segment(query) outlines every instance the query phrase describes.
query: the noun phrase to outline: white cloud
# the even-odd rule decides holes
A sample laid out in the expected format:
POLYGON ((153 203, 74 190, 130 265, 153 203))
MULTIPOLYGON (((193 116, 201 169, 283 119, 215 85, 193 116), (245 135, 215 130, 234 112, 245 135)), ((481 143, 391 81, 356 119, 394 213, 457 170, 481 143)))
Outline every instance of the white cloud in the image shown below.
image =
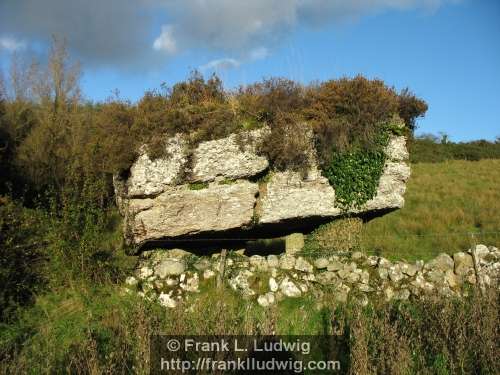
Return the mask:
POLYGON ((356 19, 364 15, 390 10, 404 11, 413 9, 430 10, 435 9, 446 3, 455 3, 460 0, 275 0, 170 0, 163 3, 165 11, 171 19, 171 23, 175 28, 177 41, 185 48, 197 48, 201 47, 214 50, 224 50, 232 53, 250 49, 258 49, 262 44, 272 45, 280 42, 299 26, 310 28, 317 28, 327 24, 337 23, 347 20, 356 19))
POLYGON ((237 68, 241 65, 240 61, 237 60, 233 58, 223 58, 219 59, 215 59, 204 65, 200 66, 200 70, 203 71, 207 71, 214 70, 216 71, 234 69, 232 68, 237 68))
MULTIPOLYGON (((321 27, 326 24, 334 24, 382 11, 393 10, 403 11, 417 9, 428 11, 436 9, 444 4, 452 4, 461 0, 104 0, 26 0, 0 1, 0 35, 15 35, 34 43, 49 41, 52 34, 66 38, 76 57, 86 63, 151 67, 153 62, 163 64, 164 56, 157 51, 162 51, 169 55, 185 50, 200 48, 246 59, 257 58, 266 55, 262 45, 272 49, 287 38, 294 30, 321 27), (151 29, 157 28, 157 34, 151 37, 151 29)), ((11 38, 2 38, 0 48, 9 50, 23 48, 23 43, 11 38)))
POLYGON ((259 60, 261 60, 267 58, 269 55, 270 54, 268 49, 265 47, 257 47, 250 51, 249 56, 250 60, 254 61, 259 60))
POLYGON ((14 51, 21 50, 26 48, 26 43, 22 41, 17 40, 14 38, 6 36, 2 37, 0 37, 0 49, 5 49, 12 52, 14 51))
POLYGON ((155 40, 153 44, 153 48, 158 51, 164 51, 170 54, 174 54, 177 52, 177 48, 176 41, 173 35, 173 27, 170 25, 163 25, 161 29, 161 33, 155 40))

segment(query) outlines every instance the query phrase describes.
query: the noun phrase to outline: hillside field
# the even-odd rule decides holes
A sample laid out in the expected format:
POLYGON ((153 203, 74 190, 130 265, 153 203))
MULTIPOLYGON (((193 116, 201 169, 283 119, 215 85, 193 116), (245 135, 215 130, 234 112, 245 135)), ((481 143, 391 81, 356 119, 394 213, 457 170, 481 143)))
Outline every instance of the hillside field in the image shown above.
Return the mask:
POLYGON ((365 225, 362 243, 363 249, 370 253, 377 254, 393 259, 403 258, 407 260, 422 259, 427 260, 442 252, 451 253, 469 249, 471 242, 471 232, 484 234, 475 234, 477 242, 496 246, 500 245, 500 159, 488 159, 477 161, 454 160, 440 163, 419 163, 411 165, 412 173, 406 191, 404 208, 372 220, 365 225))

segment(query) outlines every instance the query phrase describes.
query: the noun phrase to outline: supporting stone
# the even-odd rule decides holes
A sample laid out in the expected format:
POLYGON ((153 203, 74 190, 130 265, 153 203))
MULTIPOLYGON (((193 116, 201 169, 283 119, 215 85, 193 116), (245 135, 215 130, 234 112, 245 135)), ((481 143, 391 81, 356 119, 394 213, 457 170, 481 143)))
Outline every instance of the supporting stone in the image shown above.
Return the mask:
POLYGON ((302 250, 304 246, 304 235, 301 233, 293 233, 285 237, 285 249, 287 254, 294 254, 302 250))

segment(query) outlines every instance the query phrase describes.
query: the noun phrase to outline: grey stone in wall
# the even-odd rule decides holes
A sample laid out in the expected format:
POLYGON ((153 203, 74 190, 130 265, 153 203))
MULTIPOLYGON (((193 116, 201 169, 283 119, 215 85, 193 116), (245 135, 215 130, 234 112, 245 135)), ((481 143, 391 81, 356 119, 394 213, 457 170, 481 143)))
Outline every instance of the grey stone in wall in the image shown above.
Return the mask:
POLYGON ((189 181, 198 181, 205 182, 214 180, 218 177, 226 179, 238 179, 251 177, 265 170, 269 167, 269 162, 265 157, 256 155, 256 145, 262 137, 266 129, 258 129, 241 136, 234 134, 226 138, 212 141, 204 142, 198 145, 193 154, 193 166, 189 181))
POLYGON ((147 147, 142 147, 140 155, 130 169, 130 176, 126 182, 127 194, 129 197, 140 196, 149 196, 158 194, 163 192, 168 186, 175 185, 180 174, 187 160, 185 152, 186 143, 180 134, 167 140, 165 150, 165 156, 152 160, 147 153, 147 147))

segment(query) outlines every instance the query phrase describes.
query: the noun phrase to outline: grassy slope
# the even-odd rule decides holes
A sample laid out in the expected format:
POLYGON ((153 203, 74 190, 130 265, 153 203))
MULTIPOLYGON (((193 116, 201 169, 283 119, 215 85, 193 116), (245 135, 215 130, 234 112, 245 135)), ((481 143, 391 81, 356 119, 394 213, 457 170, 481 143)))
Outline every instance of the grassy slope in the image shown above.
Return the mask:
MULTIPOLYGON (((412 165, 412 175, 407 187, 405 208, 375 219, 365 225, 363 244, 365 250, 395 259, 429 259, 442 252, 453 253, 470 247, 471 239, 467 232, 482 232, 500 231, 500 160, 458 161, 439 163, 421 163, 412 165)), ((477 235, 477 242, 498 246, 500 242, 500 234, 477 235)))

